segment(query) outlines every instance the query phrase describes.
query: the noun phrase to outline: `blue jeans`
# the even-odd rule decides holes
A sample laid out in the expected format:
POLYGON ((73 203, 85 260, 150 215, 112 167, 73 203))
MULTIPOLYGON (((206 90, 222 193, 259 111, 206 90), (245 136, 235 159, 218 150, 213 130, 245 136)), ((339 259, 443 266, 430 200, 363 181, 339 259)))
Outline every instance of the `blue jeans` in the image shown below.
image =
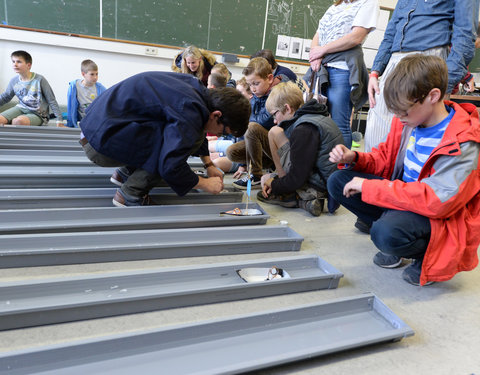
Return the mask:
POLYGON ((327 103, 328 109, 334 122, 335 122, 342 133, 345 143, 348 148, 351 148, 352 136, 350 121, 353 105, 350 100, 351 86, 349 82, 350 73, 349 70, 337 69, 338 68, 327 67, 329 78, 328 86, 322 90, 322 94, 328 98, 327 103))
POLYGON ((430 238, 431 229, 430 224, 430 220, 426 217, 407 211, 403 211, 383 208, 363 202, 360 193, 348 198, 343 195, 344 186, 355 177, 360 177, 370 179, 383 179, 377 176, 349 170, 337 170, 329 178, 327 182, 328 191, 333 197, 338 202, 371 227, 370 232, 371 238, 375 245, 381 252, 392 255, 409 258, 422 259, 426 251, 430 238))

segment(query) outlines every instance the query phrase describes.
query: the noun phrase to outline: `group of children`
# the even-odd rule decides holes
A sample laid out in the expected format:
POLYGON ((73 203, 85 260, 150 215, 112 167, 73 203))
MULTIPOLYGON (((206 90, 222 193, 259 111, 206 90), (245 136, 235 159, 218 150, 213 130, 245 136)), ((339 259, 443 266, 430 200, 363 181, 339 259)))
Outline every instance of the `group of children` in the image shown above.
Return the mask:
MULTIPOLYGON (((56 119, 56 124, 60 127, 65 126, 63 117, 52 89, 47 80, 41 75, 31 71, 32 63, 32 56, 26 51, 18 50, 11 53, 12 66, 17 76, 11 79, 4 93, 0 95, 0 106, 10 102, 15 95, 19 102, 16 106, 0 113, 0 125, 10 124, 17 125, 43 125, 48 123, 51 117, 50 110, 56 119)), ((84 60, 81 64, 81 73, 83 78, 69 82, 67 102, 68 102, 67 127, 78 127, 78 123, 85 115, 87 107, 92 103, 95 98, 107 89, 98 82, 98 67, 92 60, 84 60)))
MULTIPOLYGON (((97 82, 98 68, 89 59, 82 64, 82 80, 71 81, 69 89, 69 107, 76 110, 70 120, 73 127, 82 116, 81 127, 85 137, 80 141, 87 155, 95 163, 105 166, 123 166, 114 177, 120 187, 113 202, 120 206, 148 204, 148 192, 162 178, 181 196, 194 187, 216 194, 223 189, 223 177, 210 158, 204 135, 207 131, 214 137, 232 135, 237 141, 222 150, 230 162, 236 164, 235 176, 245 176, 234 182, 234 186, 244 190, 249 184, 262 188, 257 195, 259 201, 288 207, 302 207, 316 217, 321 214, 326 200, 332 214, 341 204, 361 219, 379 251, 372 260, 380 267, 393 268, 402 265, 405 257, 414 261, 403 271, 403 279, 416 285, 448 280, 458 272, 474 269, 478 263, 477 251, 480 241, 480 122, 476 106, 444 101, 448 82, 446 63, 439 57, 414 54, 401 60, 385 84, 384 95, 387 106, 395 115, 387 140, 368 153, 353 151, 344 145, 342 134, 329 115, 327 107, 314 99, 304 102, 303 86, 281 73, 276 75, 273 65, 264 57, 253 57, 243 72, 244 78, 238 81, 236 89, 224 86, 234 85, 227 69, 211 61, 204 56, 189 55, 186 49, 179 63, 190 70, 190 76, 173 73, 152 72, 140 74, 121 82, 102 94, 105 88, 97 82), (191 173, 186 160, 194 152, 201 156, 210 178, 204 179, 191 173), (115 122, 109 115, 113 110, 117 115, 115 122), (136 107, 122 107, 127 101, 136 107), (146 95, 138 99, 137 94, 145 91, 146 95), (185 100, 178 100, 180 90, 185 100), (84 110, 93 101, 88 112, 84 110)), ((40 125, 48 120, 48 105, 52 109, 58 121, 62 120, 53 92, 43 76, 30 72, 31 58, 26 52, 17 51, 12 54, 13 69, 18 73, 0 97, 0 105, 17 95, 20 104, 0 114, 1 124, 40 125)))

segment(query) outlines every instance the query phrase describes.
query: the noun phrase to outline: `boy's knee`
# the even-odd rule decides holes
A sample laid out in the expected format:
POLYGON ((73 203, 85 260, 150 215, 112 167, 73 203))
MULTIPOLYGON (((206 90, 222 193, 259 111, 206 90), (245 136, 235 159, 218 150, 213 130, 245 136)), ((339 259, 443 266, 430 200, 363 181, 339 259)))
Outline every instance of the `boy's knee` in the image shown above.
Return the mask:
POLYGON ((337 170, 330 175, 327 181, 327 189, 328 191, 334 198, 339 196, 343 196, 343 189, 346 183, 344 180, 344 176, 343 175, 344 171, 338 170, 337 170))
POLYGON ((402 244, 397 240, 402 234, 398 233, 400 229, 396 227, 392 227, 391 223, 387 220, 383 220, 381 218, 375 221, 374 221, 370 229, 370 235, 372 241, 379 250, 387 254, 396 255, 396 251, 402 244))
POLYGON ((13 119, 12 120, 12 125, 30 125, 30 120, 25 116, 19 116, 13 119))

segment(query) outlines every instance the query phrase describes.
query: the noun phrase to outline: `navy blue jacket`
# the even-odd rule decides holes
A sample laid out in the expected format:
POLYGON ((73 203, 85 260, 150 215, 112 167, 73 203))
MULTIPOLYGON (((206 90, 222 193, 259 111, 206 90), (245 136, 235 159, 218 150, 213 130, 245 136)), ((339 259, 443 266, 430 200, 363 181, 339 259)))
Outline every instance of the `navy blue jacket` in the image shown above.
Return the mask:
POLYGON ((204 128, 210 114, 209 97, 208 91, 199 80, 191 75, 169 72, 145 72, 131 77, 115 85, 103 93, 88 107, 86 115, 80 124, 83 133, 93 148, 100 153, 131 166, 141 168, 153 174, 159 174, 178 195, 184 195, 198 183, 198 176, 192 171, 187 162, 188 157, 193 154, 208 155, 208 149, 204 128))

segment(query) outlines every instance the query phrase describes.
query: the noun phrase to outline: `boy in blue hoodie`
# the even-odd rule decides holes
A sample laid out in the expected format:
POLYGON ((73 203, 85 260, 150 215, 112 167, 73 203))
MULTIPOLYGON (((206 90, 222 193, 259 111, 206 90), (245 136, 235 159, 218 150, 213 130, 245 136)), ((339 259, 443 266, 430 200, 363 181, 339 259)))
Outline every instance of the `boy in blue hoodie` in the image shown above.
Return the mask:
POLYGON ((81 72, 83 79, 77 79, 70 82, 67 95, 67 106, 68 110, 67 123, 67 127, 78 127, 78 122, 85 116, 87 107, 102 93, 107 89, 102 84, 98 82, 98 66, 91 60, 84 60, 81 64, 81 72))

